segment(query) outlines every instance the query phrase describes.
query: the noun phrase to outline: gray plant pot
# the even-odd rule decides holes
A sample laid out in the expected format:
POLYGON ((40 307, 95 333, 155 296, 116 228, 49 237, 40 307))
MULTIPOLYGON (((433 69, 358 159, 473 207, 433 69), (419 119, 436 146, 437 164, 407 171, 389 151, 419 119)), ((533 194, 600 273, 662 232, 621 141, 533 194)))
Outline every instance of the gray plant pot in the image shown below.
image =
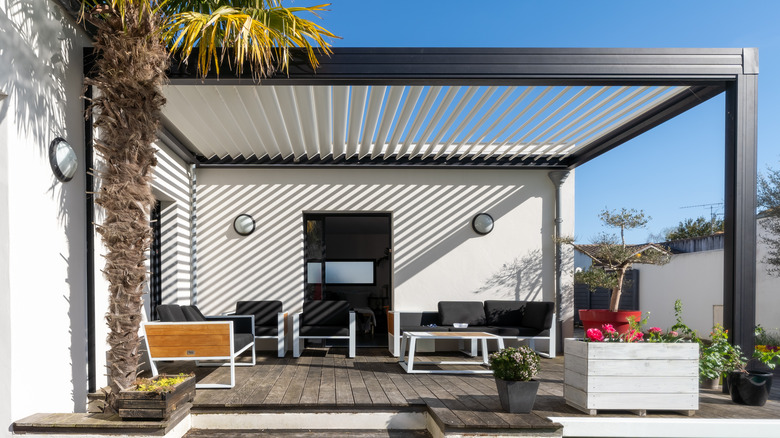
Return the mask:
POLYGON ((539 381, 508 381, 495 378, 497 388, 500 402, 502 409, 511 413, 530 413, 533 408, 536 396, 539 386, 539 381))

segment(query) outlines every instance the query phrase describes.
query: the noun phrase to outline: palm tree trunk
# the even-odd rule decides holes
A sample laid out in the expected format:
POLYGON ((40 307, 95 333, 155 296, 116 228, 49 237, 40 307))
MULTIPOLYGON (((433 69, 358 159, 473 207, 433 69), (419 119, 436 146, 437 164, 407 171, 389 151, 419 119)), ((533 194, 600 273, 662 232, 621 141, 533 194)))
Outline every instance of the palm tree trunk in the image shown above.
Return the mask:
MULTIPOLYGON (((160 120, 160 111, 165 102, 162 91, 168 59, 167 52, 159 40, 155 19, 149 12, 136 5, 129 5, 123 20, 120 14, 110 13, 95 22, 98 28, 95 45, 97 51, 96 74, 85 83, 98 89, 97 97, 92 101, 90 109, 95 118, 94 126, 99 129, 99 137, 94 146, 103 161, 99 174, 101 184, 95 202, 104 209, 105 217, 97 229, 106 248, 104 275, 109 283, 109 307, 106 317, 109 328, 108 376, 114 395, 121 389, 130 387, 135 380, 140 357, 138 331, 142 316, 144 286, 148 276, 145 261, 151 238, 149 216, 154 200, 151 190, 152 170, 156 163, 155 152, 152 146, 160 120)), ((114 406, 114 398, 109 398, 109 405, 114 406)))

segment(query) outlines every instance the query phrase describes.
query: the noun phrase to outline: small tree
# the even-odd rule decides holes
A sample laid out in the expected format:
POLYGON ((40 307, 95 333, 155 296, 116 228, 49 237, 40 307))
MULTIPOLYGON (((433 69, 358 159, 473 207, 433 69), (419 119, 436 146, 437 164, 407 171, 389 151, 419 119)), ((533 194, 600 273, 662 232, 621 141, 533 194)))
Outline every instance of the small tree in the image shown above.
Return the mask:
POLYGON ((598 215, 606 227, 620 228, 620 240, 616 235, 602 234, 593 240, 593 246, 573 245, 578 249, 590 257, 594 262, 587 271, 575 273, 575 280, 588 285, 593 292, 599 287, 611 289, 611 293, 609 310, 614 312, 618 311, 621 294, 626 272, 636 263, 662 265, 668 263, 671 254, 665 249, 655 244, 629 245, 625 243, 625 230, 644 227, 650 219, 640 210, 622 208, 620 211, 611 211, 606 208, 598 215))
POLYGON ((766 175, 760 175, 758 183, 758 206, 762 208, 763 224, 767 231, 767 233, 760 238, 768 247, 767 253, 762 261, 768 265, 767 270, 770 275, 776 276, 780 276, 780 170, 774 170, 770 168, 766 175))
POLYGON ((676 240, 700 237, 706 237, 724 230, 724 223, 722 219, 717 219, 713 217, 711 221, 702 216, 695 219, 687 219, 681 222, 674 228, 665 234, 665 239, 669 241, 676 240))

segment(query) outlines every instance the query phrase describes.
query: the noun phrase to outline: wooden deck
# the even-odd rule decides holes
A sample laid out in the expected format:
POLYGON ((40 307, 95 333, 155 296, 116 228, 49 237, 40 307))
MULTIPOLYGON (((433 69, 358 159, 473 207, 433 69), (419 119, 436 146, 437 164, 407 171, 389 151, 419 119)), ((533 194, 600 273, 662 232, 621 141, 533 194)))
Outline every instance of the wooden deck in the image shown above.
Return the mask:
MULTIPOLYGON (((347 358, 343 348, 308 348, 299 359, 274 357, 260 354, 256 367, 241 367, 236 369, 236 387, 228 390, 197 390, 192 413, 225 412, 298 411, 305 412, 361 412, 391 408, 404 409, 427 409, 443 430, 503 430, 549 432, 559 431, 560 425, 552 422, 549 417, 588 417, 587 415, 566 405, 563 396, 563 357, 543 359, 539 379, 541 383, 534 410, 531 414, 510 414, 501 410, 492 375, 406 374, 386 349, 359 349, 356 359, 347 358)), ((775 385, 770 401, 764 407, 748 407, 735 404, 719 390, 701 390, 700 407, 692 418, 675 412, 648 411, 647 418, 740 419, 780 419, 780 385, 775 385)), ((228 368, 197 368, 185 363, 173 363, 162 366, 169 371, 194 371, 201 382, 225 381, 228 377, 228 368)), ((624 417, 639 418, 632 412, 600 411, 598 417, 624 417)), ((447 360, 451 355, 428 355, 431 360, 447 360)))
MULTIPOLYGON (((227 436, 376 436, 419 437, 428 436, 425 427, 387 432, 384 425, 367 426, 361 418, 346 426, 348 419, 356 416, 339 416, 336 421, 345 423, 342 431, 335 431, 330 425, 319 430, 308 422, 311 418, 333 413, 351 413, 366 416, 387 414, 427 419, 434 422, 442 434, 460 436, 516 436, 561 437, 578 428, 596 427, 598 431, 620 422, 635 430, 664 423, 673 430, 652 436, 745 436, 742 428, 747 422, 761 432, 755 436, 775 436, 780 423, 780 383, 776 382, 767 405, 760 407, 739 406, 719 390, 700 390, 700 409, 691 417, 674 412, 649 411, 644 419, 628 411, 599 411, 599 415, 591 417, 566 405, 563 396, 563 357, 541 360, 540 387, 533 412, 529 414, 509 414, 501 409, 492 375, 406 374, 386 349, 359 349, 357 358, 346 358, 346 348, 308 348, 300 359, 278 358, 272 353, 260 353, 257 366, 236 368, 236 386, 231 389, 198 389, 192 408, 193 418, 230 417, 229 431, 207 426, 198 431, 194 419, 188 437, 227 436), (290 427, 270 427, 269 423, 286 416, 277 414, 290 414, 301 419, 290 427), (256 416, 262 419, 246 427, 256 416)), ((123 422, 116 415, 98 414, 48 414, 42 413, 14 422, 14 431, 22 433, 56 433, 61 435, 86 436, 95 434, 162 435, 172 430, 190 427, 173 419, 167 422, 123 422)), ((161 371, 173 373, 194 371, 200 382, 229 381, 229 368, 195 367, 192 362, 159 363, 161 371)), ((460 353, 444 354, 426 355, 432 360, 447 360, 460 353)))

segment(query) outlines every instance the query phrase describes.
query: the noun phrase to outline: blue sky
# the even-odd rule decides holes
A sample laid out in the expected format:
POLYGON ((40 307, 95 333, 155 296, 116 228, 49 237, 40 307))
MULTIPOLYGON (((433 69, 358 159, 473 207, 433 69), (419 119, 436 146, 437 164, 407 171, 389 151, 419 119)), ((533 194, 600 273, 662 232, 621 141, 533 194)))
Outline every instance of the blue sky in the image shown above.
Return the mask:
MULTIPOLYGON (((338 47, 759 47, 759 85, 758 168, 762 172, 768 166, 780 168, 780 100, 780 33, 778 29, 779 0, 694 0, 526 1, 405 0, 387 1, 361 0, 331 0, 330 11, 322 14, 322 24, 343 39, 333 42, 338 47)), ((627 240, 636 243, 646 241, 649 235, 675 225, 685 218, 710 215, 710 207, 682 208, 690 206, 723 202, 724 134, 723 96, 719 96, 576 169, 576 239, 585 243, 603 230, 596 215, 604 208, 617 209, 621 207, 642 209, 653 218, 647 228, 628 233, 627 240)), ((317 5, 309 1, 290 0, 286 6, 317 5)))

